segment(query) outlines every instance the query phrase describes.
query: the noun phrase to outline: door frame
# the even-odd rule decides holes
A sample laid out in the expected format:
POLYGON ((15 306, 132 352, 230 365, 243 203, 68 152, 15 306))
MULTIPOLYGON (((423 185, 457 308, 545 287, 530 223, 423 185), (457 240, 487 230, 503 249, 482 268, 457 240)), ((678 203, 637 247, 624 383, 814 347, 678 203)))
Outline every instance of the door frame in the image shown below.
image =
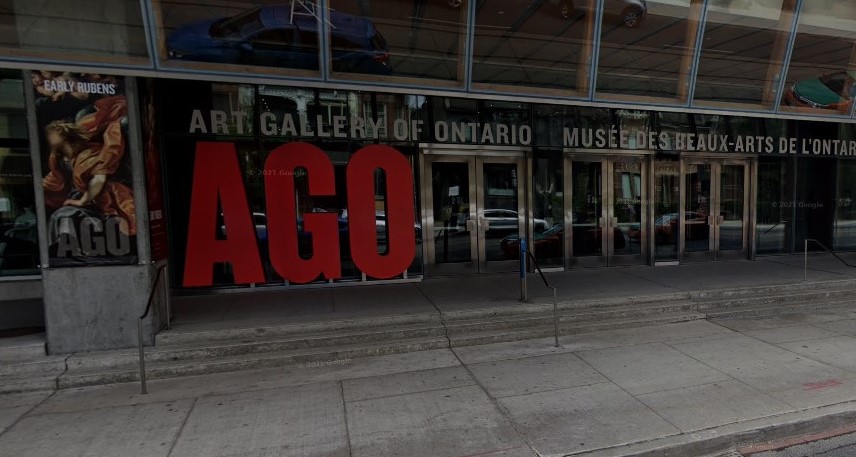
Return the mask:
POLYGON ((516 271, 519 265, 519 260, 497 261, 486 261, 485 230, 479 222, 483 219, 484 205, 484 163, 491 163, 517 164, 517 197, 518 229, 519 237, 529 240, 528 227, 533 220, 529 213, 528 188, 529 150, 517 147, 452 145, 438 144, 420 144, 419 164, 421 181, 419 186, 423 232, 423 256, 426 275, 448 275, 471 274, 516 271), (470 202, 466 229, 470 237, 471 262, 440 264, 435 263, 432 170, 431 165, 436 162, 467 163, 469 176, 468 193, 470 202))
POLYGON ((566 268, 635 265, 644 265, 649 262, 651 213, 648 201, 650 197, 650 154, 643 151, 626 152, 600 151, 596 153, 573 151, 563 154, 565 234, 566 268), (601 242, 601 255, 578 257, 574 255, 573 224, 573 162, 601 163, 601 205, 598 226, 601 242), (638 163, 643 181, 640 187, 641 197, 640 254, 630 255, 616 255, 614 251, 616 219, 613 202, 615 198, 614 191, 614 167, 616 162, 638 163))
POLYGON ((710 155, 694 154, 681 156, 680 204, 679 257, 682 262, 749 259, 753 251, 754 239, 750 237, 754 230, 754 222, 751 218, 754 214, 755 199, 752 193, 755 183, 753 160, 750 156, 730 155, 710 155), (709 232, 709 247, 708 251, 686 252, 686 212, 688 193, 686 178, 687 167, 693 164, 705 164, 710 166, 711 180, 709 218, 708 222, 709 232), (738 250, 730 250, 726 251, 721 249, 721 234, 722 218, 721 214, 722 202, 721 189, 722 168, 727 165, 737 165, 743 167, 743 200, 742 248, 738 250))

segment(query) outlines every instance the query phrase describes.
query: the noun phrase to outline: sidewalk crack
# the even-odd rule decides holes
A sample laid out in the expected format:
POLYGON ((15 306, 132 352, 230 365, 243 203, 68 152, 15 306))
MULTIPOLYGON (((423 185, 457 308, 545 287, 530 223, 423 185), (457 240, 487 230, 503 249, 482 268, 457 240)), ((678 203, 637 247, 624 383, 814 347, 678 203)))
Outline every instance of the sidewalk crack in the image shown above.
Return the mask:
POLYGON ((530 450, 534 455, 539 457, 542 455, 535 448, 523 431, 521 426, 515 421, 511 415, 487 389, 478 379, 471 370, 469 366, 463 361, 455 350, 453 346, 447 323, 446 323, 444 314, 437 304, 432 301, 420 288, 420 290, 426 297, 437 312, 447 343, 447 347, 463 369, 464 369, 473 381, 475 385, 479 387, 489 399, 491 403, 506 419, 518 435, 521 440, 530 450))
POLYGON ((198 397, 194 397, 189 408, 185 417, 182 422, 180 427, 173 440, 167 453, 167 457, 171 456, 179 440, 194 409, 198 399, 198 397))

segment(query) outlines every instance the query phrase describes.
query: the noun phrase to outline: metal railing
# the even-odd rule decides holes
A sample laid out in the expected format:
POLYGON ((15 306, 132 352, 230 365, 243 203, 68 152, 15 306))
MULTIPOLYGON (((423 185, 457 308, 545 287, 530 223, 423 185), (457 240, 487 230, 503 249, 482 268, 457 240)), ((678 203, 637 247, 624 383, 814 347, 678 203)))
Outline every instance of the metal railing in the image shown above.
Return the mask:
POLYGON ((169 294, 168 281, 165 279, 168 266, 165 264, 158 267, 155 278, 149 293, 146 306, 142 314, 138 317, 137 322, 139 361, 139 371, 141 387, 141 394, 147 394, 147 385, 145 367, 145 358, 143 332, 143 321, 149 314, 151 310, 153 301, 159 285, 162 287, 162 296, 165 301, 166 321, 168 326, 171 319, 171 312, 169 304, 169 294))
POLYGON ((527 244, 525 239, 520 239, 520 263, 521 297, 522 301, 528 301, 528 291, 527 274, 528 270, 526 264, 527 258, 531 261, 535 269, 538 273, 545 287, 552 291, 553 305, 553 311, 554 343, 555 347, 559 347, 558 311, 557 288, 550 284, 540 267, 533 253, 527 249, 527 244))
POLYGON ((804 241, 804 281, 807 281, 808 261, 808 247, 810 242, 811 242, 822 248, 824 251, 840 261, 843 264, 847 267, 856 268, 856 265, 850 263, 828 248, 822 243, 819 240, 806 238, 804 241))

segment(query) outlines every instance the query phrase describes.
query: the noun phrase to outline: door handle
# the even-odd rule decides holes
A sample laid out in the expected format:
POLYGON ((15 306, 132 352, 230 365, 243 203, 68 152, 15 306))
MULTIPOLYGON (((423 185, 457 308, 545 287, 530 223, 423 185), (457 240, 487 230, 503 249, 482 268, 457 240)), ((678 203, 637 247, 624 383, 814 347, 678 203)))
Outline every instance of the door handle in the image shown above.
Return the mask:
POLYGON ((490 223, 488 219, 481 217, 479 220, 479 227, 480 231, 484 232, 488 231, 490 227, 490 223))
POLYGON ((724 215, 721 215, 717 216, 717 224, 721 225, 724 221, 724 215))
POLYGON ((466 219, 466 230, 467 232, 471 232, 476 231, 476 221, 472 219, 468 219, 467 221, 466 219))

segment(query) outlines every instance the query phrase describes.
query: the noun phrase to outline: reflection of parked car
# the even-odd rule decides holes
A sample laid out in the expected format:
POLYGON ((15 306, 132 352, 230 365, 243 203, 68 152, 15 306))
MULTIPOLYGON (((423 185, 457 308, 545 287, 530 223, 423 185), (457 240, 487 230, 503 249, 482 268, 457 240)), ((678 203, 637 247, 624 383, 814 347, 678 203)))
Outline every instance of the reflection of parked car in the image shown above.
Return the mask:
MULTIPOLYGON (((535 233, 534 236, 533 246, 530 247, 536 256, 542 258, 562 258, 564 235, 564 228, 562 224, 557 224, 545 231, 535 233)), ((509 259, 519 259, 520 237, 516 234, 503 238, 499 243, 505 257, 509 259)))
MULTIPOLYGON (((519 216, 517 211, 502 209, 485 209, 482 216, 487 223, 490 231, 504 232, 517 231, 519 227, 519 216)), ((545 220, 535 218, 533 221, 533 227, 536 232, 544 231, 549 227, 545 220)))
MULTIPOLYGON (((304 6, 296 6, 293 19, 291 5, 266 6, 242 12, 235 16, 203 21, 182 26, 173 31, 167 38, 168 53, 170 58, 198 61, 268 66, 299 69, 317 69, 319 57, 318 40, 318 21, 312 5, 304 6)), ((330 11, 331 42, 334 46, 332 64, 333 70, 380 74, 390 73, 388 45, 371 21, 345 13, 330 11)))
MULTIPOLYGON (((378 240, 386 240, 387 236, 386 223, 386 216, 384 211, 380 210, 376 210, 375 217, 376 231, 378 240)), ((422 232, 422 224, 415 221, 414 226, 415 235, 417 242, 421 242, 422 232)), ((341 219, 348 220, 348 210, 344 209, 341 213, 341 219)))
MULTIPOLYGON (((561 258, 563 254, 564 234, 564 224, 557 224, 544 231, 535 233, 532 250, 537 257, 552 258, 561 258)), ((584 225, 574 225, 573 230, 573 256, 580 256, 594 255, 600 252, 603 230, 594 226, 584 225)), ((510 235, 501 240, 500 246, 507 259, 517 259, 519 255, 519 235, 510 235)), ((620 228, 613 227, 613 250, 617 251, 625 248, 627 243, 624 234, 620 228)))
POLYGON ((814 78, 805 80, 795 83, 785 94, 784 103, 791 106, 827 109, 849 112, 852 101, 856 95, 856 71, 839 71, 814 78))
MULTIPOLYGON (((655 221, 655 239, 657 244, 665 244, 677 242, 679 234, 679 228, 678 223, 680 218, 679 213, 669 213, 660 216, 655 221)), ((702 239, 706 239, 709 235, 709 228, 706 215, 695 212, 689 211, 685 213, 687 240, 702 239)))
POLYGON ((647 15, 648 9, 646 0, 604 0, 604 17, 613 18, 618 23, 630 28, 635 27, 644 20, 647 15))

